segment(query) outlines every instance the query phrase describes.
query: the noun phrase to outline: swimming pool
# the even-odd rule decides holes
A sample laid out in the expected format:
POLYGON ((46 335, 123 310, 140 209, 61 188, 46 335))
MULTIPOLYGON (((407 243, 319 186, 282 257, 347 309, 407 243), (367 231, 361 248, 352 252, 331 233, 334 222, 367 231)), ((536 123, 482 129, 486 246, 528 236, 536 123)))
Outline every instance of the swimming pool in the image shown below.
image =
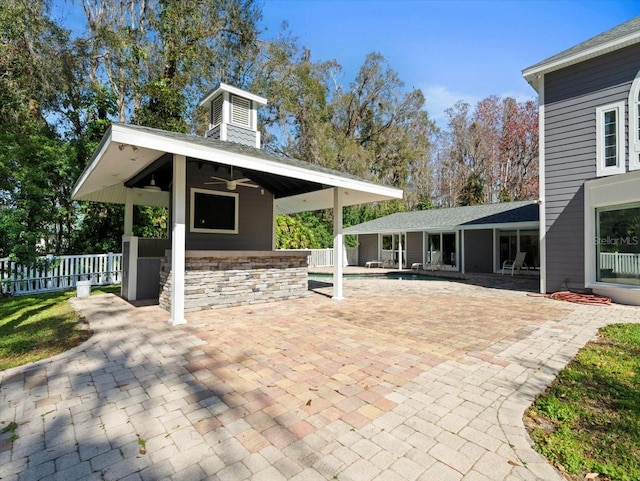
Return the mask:
MULTIPOLYGON (((390 273, 378 274, 343 274, 343 279, 385 279, 408 280, 432 281, 435 280, 449 280, 442 277, 422 275, 422 274, 395 272, 388 272, 390 273)), ((309 280, 322 281, 332 281, 333 277, 333 274, 316 273, 309 273, 308 278, 309 280)))

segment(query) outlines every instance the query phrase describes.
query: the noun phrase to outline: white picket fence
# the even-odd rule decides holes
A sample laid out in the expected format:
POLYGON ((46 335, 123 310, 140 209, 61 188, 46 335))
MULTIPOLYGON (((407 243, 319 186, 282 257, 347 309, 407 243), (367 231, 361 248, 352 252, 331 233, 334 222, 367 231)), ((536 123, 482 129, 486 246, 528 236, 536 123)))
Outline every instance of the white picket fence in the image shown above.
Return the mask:
MULTIPOLYGON (((306 250, 310 251, 310 255, 308 257, 308 263, 309 267, 329 267, 334 265, 334 254, 332 248, 328 248, 324 249, 279 249, 282 250, 288 250, 292 251, 301 250, 306 250)), ((345 253, 346 265, 358 265, 358 247, 345 247, 345 253)))
POLYGON ((640 254, 626 253, 600 253, 600 269, 612 269, 614 273, 627 274, 640 274, 640 254))
POLYGON ((75 287, 78 280, 90 280, 93 285, 105 285, 121 283, 122 267, 122 254, 118 253, 75 255, 52 257, 54 256, 44 256, 40 258, 36 266, 24 266, 5 258, 0 260, 0 293, 5 294, 18 295, 67 289, 75 287))

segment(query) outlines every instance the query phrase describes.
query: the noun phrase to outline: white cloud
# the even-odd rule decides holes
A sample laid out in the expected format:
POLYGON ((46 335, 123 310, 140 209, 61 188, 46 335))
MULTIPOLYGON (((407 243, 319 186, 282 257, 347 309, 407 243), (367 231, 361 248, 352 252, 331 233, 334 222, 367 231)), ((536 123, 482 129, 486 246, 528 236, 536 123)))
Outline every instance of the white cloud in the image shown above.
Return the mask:
POLYGON ((473 108, 480 99, 478 96, 471 94, 451 91, 446 87, 438 85, 427 85, 421 89, 425 97, 425 103, 426 109, 431 119, 441 128, 446 128, 448 119, 445 113, 446 109, 453 107, 455 103, 461 100, 468 103, 473 108))
MULTIPOLYGON (((463 101, 469 104, 471 112, 480 100, 489 96, 490 94, 480 96, 476 94, 452 91, 446 87, 439 85, 427 85, 421 88, 425 98, 425 103, 426 109, 431 119, 442 129, 446 129, 448 119, 445 113, 445 110, 454 106, 456 102, 463 101)), ((503 92, 505 93, 495 94, 502 98, 509 97, 515 98, 518 101, 536 100, 535 94, 524 94, 520 92, 503 92)))

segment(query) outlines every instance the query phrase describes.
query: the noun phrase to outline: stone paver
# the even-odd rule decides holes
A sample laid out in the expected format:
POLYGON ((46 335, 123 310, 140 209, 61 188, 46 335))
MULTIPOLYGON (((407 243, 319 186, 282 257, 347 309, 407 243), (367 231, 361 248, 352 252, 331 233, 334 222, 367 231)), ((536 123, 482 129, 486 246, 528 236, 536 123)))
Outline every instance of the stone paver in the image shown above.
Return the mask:
MULTIPOLYGON (((494 289, 444 280, 425 282, 371 279, 345 281, 345 301, 332 302, 323 283, 313 285, 316 294, 305 299, 187 314, 188 326, 170 327, 167 313, 154 306, 135 307, 112 295, 73 300, 75 306, 90 323, 95 335, 80 347, 39 363, 0 372, 0 427, 14 421, 18 438, 11 444, 7 434, 0 435, 0 480, 112 479, 143 480, 227 479, 354 480, 563 480, 562 476, 532 449, 522 423, 523 411, 603 324, 637 321, 640 308, 579 306, 526 295, 525 291, 494 289)), ((507 283, 504 277, 495 276, 496 282, 507 283)), ((491 284, 490 276, 479 284, 491 284)))

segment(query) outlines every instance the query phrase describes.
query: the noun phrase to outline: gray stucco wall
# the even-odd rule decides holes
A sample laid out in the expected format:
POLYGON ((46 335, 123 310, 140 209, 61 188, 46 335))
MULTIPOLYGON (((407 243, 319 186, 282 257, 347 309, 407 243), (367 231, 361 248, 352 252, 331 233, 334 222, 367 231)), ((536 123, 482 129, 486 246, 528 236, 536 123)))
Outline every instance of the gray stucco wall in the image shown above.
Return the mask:
POLYGON ((631 85, 640 68, 640 45, 635 45, 546 75, 544 80, 545 108, 545 198, 547 291, 551 292, 571 288, 584 288, 584 182, 596 177, 596 107, 627 100, 631 85))
POLYGON ((406 267, 410 267, 412 263, 423 263, 423 248, 422 244, 423 240, 423 232, 408 232, 406 239, 407 244, 406 249, 406 267))
POLYGON ((128 300, 129 280, 129 273, 130 251, 130 242, 123 242, 122 272, 121 283, 121 294, 123 298, 128 300))
POLYGON ((492 264, 493 260, 493 230, 475 230, 464 232, 465 272, 485 273, 489 273, 493 272, 493 268, 492 264))
POLYGON ((358 255, 359 265, 364 266, 367 261, 373 260, 377 260, 379 256, 378 249, 378 234, 361 234, 358 236, 359 246, 359 253, 358 255))
POLYGON ((142 258, 147 257, 165 257, 165 250, 171 248, 171 239, 145 238, 138 238, 138 257, 142 258))
POLYGON ((205 170, 198 170, 197 163, 188 162, 187 167, 187 207, 186 250, 271 250, 273 234, 273 196, 266 189, 262 194, 262 189, 238 186, 234 192, 238 194, 239 210, 239 225, 238 234, 223 234, 190 232, 190 207, 191 188, 199 188, 215 191, 230 192, 222 185, 206 185, 210 180, 209 176, 201 173, 205 170))
POLYGON ((161 257, 147 257, 145 258, 139 258, 137 264, 137 275, 136 296, 137 300, 159 299, 160 290, 160 271, 161 257))

